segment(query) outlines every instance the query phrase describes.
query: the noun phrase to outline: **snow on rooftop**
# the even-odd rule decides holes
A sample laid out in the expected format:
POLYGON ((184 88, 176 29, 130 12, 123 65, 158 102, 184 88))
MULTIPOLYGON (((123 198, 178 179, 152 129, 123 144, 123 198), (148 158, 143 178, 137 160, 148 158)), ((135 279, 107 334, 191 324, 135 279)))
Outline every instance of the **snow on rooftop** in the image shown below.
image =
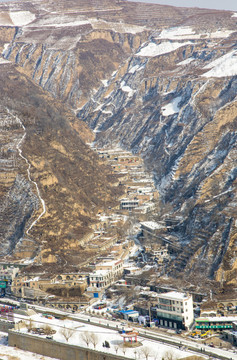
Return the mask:
POLYGON ((135 54, 138 56, 152 57, 157 56, 174 51, 179 48, 185 46, 189 44, 191 44, 191 42, 173 42, 167 41, 159 44, 157 44, 153 42, 150 43, 144 47, 137 53, 135 54))
POLYGON ((212 316, 208 317, 210 316, 206 316, 204 317, 200 317, 195 320, 198 321, 203 321, 216 322, 214 321, 221 322, 232 322, 237 321, 237 316, 212 316))
POLYGON ((187 294, 179 292, 173 291, 171 291, 163 294, 159 294, 159 297, 173 299, 181 300, 186 299, 188 298, 187 294))
POLYGON ((105 275, 109 273, 111 271, 109 270, 95 270, 89 275, 92 276, 96 276, 105 275))
POLYGON ((237 75, 237 50, 232 50, 232 51, 215 60, 204 67, 203 69, 212 69, 201 75, 203 77, 218 77, 233 76, 237 75))
POLYGON ((178 98, 174 98, 172 101, 161 108, 162 114, 163 116, 167 116, 172 115, 179 112, 180 109, 178 105, 181 99, 181 97, 176 97, 178 98))
POLYGON ((141 226, 142 225, 149 228, 154 230, 157 229, 163 228, 164 227, 159 224, 153 221, 147 221, 145 222, 141 222, 141 226))
POLYGON ((235 13, 231 16, 233 17, 237 17, 237 13, 235 13))

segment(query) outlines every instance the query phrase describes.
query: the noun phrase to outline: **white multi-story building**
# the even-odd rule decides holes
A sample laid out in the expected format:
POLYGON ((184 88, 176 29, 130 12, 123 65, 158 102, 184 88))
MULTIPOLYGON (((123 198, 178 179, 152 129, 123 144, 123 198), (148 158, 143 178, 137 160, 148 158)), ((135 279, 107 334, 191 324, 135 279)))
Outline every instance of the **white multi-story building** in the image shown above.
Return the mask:
POLYGON ((106 261, 96 264, 95 268, 97 269, 95 270, 107 270, 111 271, 112 275, 112 278, 115 279, 122 275, 123 271, 123 260, 119 259, 118 260, 114 260, 106 261))
POLYGON ((1 264, 0 269, 0 281, 8 281, 9 285, 13 281, 17 274, 19 270, 19 268, 18 267, 10 266, 2 266, 1 264))
POLYGON ((104 289, 112 284, 112 275, 111 271, 107 270, 97 270, 92 273, 91 273, 89 278, 90 280, 90 287, 92 291, 97 290, 102 291, 100 290, 104 289))
POLYGON ((120 209, 122 210, 126 210, 131 211, 139 206, 139 200, 137 199, 129 199, 125 198, 121 200, 120 205, 120 209))
POLYGON ((96 297, 100 297, 102 294, 104 289, 105 289, 111 285, 119 278, 120 278, 123 272, 123 262, 120 258, 119 260, 115 260, 107 261, 96 264, 95 269, 89 276, 90 285, 87 289, 87 293, 91 293, 92 296, 96 297))
POLYGON ((176 329, 180 329, 189 328, 192 324, 194 320, 193 306, 193 302, 192 295, 175 291, 171 291, 166 293, 158 294, 157 303, 157 317, 161 326, 163 326, 176 329))

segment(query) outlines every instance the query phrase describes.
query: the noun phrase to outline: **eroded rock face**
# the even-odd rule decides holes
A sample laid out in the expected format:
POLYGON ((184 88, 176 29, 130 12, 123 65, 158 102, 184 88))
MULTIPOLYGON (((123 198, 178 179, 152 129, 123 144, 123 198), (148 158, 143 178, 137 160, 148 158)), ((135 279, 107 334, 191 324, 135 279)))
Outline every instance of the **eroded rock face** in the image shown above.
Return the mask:
POLYGON ((94 223, 96 214, 104 205, 111 206, 116 205, 116 198, 120 194, 120 190, 114 187, 111 178, 111 171, 104 166, 96 155, 83 140, 92 141, 93 137, 86 125, 78 120, 67 108, 55 100, 20 73, 11 65, 6 64, 0 74, 0 82, 4 89, 4 96, 0 103, 1 115, 0 119, 1 133, 0 187, 1 207, 0 211, 1 227, 0 241, 1 245, 1 254, 5 260, 7 255, 16 260, 35 257, 35 261, 41 264, 47 262, 65 264, 64 259, 73 247, 74 256, 80 253, 80 261, 86 261, 80 243, 84 237, 91 233, 91 227, 94 223))
MULTIPOLYGON (((18 65, 20 70, 54 97, 62 100, 75 110, 77 116, 95 130, 97 143, 102 146, 117 144, 142 155, 147 166, 154 174, 161 201, 157 213, 170 225, 163 235, 182 245, 184 250, 175 260, 169 272, 176 274, 184 269, 187 276, 203 271, 208 277, 231 283, 236 282, 236 117, 237 113, 236 104, 236 17, 230 12, 200 9, 188 9, 119 1, 92 1, 60 1, 56 12, 52 1, 37 1, 30 4, 22 2, 18 6, 18 11, 25 11, 25 23, 19 25, 17 16, 6 4, 2 9, 0 24, 5 25, 0 32, 1 40, 7 33, 7 44, 2 40, 3 57, 18 65)), ((64 184, 73 189, 76 181, 78 189, 85 189, 78 180, 74 165, 81 157, 73 152, 74 140, 66 146, 63 142, 65 135, 71 138, 71 131, 62 134, 61 123, 55 120, 54 124, 58 129, 48 126, 46 132, 42 122, 38 129, 40 142, 29 135, 29 142, 36 150, 29 156, 36 175, 40 179, 50 208, 54 201, 54 191, 64 184), (44 150, 43 144, 46 138, 53 155, 51 160, 39 158, 38 149, 44 150), (70 177, 64 172, 61 164, 64 157, 68 160, 70 177)), ((39 224, 55 239, 62 236, 65 231, 54 218, 55 212, 51 211, 47 219, 39 224)), ((87 216, 87 209, 79 203, 71 208, 72 196, 61 216, 65 225, 80 207, 81 216, 87 216)), ((85 172, 88 180, 98 164, 85 158, 81 159, 80 172, 85 172)), ((71 125, 75 129, 90 136, 87 129, 73 118, 71 125)), ((60 203, 71 197, 61 191, 60 203)), ((81 190, 82 197, 86 203, 87 193, 81 190)), ((46 252, 45 259, 50 257, 51 253, 46 252)))

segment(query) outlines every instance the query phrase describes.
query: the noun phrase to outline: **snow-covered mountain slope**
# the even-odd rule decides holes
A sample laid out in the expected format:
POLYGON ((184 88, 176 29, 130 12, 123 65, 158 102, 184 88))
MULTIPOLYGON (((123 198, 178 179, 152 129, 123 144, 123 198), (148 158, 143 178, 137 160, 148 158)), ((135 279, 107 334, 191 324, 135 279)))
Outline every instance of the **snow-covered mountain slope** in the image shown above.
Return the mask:
POLYGON ((134 3, 121 0, 59 1, 56 8, 51 0, 41 0, 21 3, 0 6, 0 35, 3 59, 17 65, 21 71, 39 85, 73 109, 80 120, 84 121, 95 131, 98 145, 119 145, 143 156, 147 167, 153 172, 160 195, 160 203, 157 211, 163 219, 169 220, 169 232, 162 234, 170 237, 182 245, 184 250, 175 260, 171 272, 176 273, 184 270, 190 275, 203 271, 207 276, 231 283, 236 281, 236 153, 237 23, 235 13, 203 9, 189 9, 151 4, 134 3))

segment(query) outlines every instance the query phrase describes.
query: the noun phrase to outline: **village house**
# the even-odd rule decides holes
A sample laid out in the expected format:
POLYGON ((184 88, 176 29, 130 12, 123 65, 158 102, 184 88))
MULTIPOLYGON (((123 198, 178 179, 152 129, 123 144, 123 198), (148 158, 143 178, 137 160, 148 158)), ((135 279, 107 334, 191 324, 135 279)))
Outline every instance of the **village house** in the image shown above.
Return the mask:
POLYGON ((6 281, 9 286, 17 275, 19 270, 19 267, 10 266, 6 267, 4 267, 0 265, 0 281, 6 281))
POLYGON ((193 303, 192 295, 175 291, 171 291, 163 294, 158 294, 157 298, 156 309, 156 315, 160 325, 163 326, 176 329, 183 329, 188 328, 192 325, 194 320, 193 303))
POLYGON ((232 322, 232 329, 230 330, 224 330, 222 331, 223 337, 223 339, 229 341, 232 345, 237 346, 237 320, 232 322))
POLYGON ((89 276, 88 273, 78 273, 63 273, 55 276, 55 275, 50 276, 43 273, 35 274, 20 274, 16 277, 14 279, 11 286, 11 291, 14 296, 21 298, 26 298, 34 300, 45 298, 48 296, 47 291, 49 289, 56 289, 60 287, 64 287, 65 289, 69 289, 73 287, 77 287, 83 293, 86 289, 88 285, 88 280, 89 276))
POLYGON ((145 241, 150 242, 155 242, 155 243, 159 242, 160 245, 164 245, 164 244, 163 240, 159 238, 159 234, 161 230, 165 228, 165 225, 158 223, 154 221, 144 221, 146 222, 141 222, 141 227, 142 235, 145 241))
POLYGON ((98 270, 107 270, 111 272, 112 274, 112 278, 115 280, 123 275, 123 260, 119 259, 117 260, 105 261, 95 265, 95 269, 98 270))
POLYGON ((111 285, 119 278, 122 276, 123 272, 123 260, 119 259, 118 260, 114 260, 101 262, 95 265, 95 270, 90 274, 89 279, 90 285, 87 289, 87 293, 91 295, 93 297, 98 298, 102 296, 104 290, 111 285))

